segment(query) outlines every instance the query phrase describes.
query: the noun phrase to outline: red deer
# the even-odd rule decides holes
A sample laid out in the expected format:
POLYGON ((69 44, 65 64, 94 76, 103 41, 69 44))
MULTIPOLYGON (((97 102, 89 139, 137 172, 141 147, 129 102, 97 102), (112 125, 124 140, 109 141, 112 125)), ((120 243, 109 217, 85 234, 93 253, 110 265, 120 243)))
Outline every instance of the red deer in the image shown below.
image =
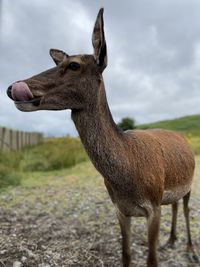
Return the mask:
POLYGON ((102 74, 107 65, 107 50, 104 32, 103 9, 100 9, 94 27, 92 38, 94 53, 90 55, 68 55, 64 52, 56 49, 51 49, 50 54, 56 64, 55 67, 30 78, 13 84, 7 89, 8 96, 14 101, 17 108, 22 111, 55 110, 71 109, 71 115, 84 146, 93 164, 104 178, 106 188, 116 208, 122 236, 122 259, 124 267, 130 266, 131 262, 130 239, 131 216, 146 216, 148 224, 148 249, 147 267, 158 267, 157 248, 161 211, 161 205, 172 204, 172 227, 168 244, 173 246, 176 238, 177 203, 182 197, 188 237, 187 250, 195 262, 199 260, 195 253, 191 238, 190 229, 189 210, 188 205, 195 165, 194 158, 184 138, 177 133, 165 130, 136 130, 124 132, 119 129, 113 120, 107 101, 102 74))

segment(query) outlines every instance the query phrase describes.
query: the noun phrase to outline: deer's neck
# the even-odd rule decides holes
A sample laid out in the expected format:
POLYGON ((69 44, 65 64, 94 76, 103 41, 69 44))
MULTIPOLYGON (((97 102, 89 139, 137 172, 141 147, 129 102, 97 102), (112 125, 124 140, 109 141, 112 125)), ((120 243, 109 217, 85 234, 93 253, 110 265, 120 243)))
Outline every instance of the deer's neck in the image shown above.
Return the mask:
POLYGON ((92 161, 95 166, 106 179, 113 183, 118 183, 115 173, 121 164, 120 165, 121 158, 119 158, 120 152, 123 145, 123 133, 116 125, 113 119, 108 105, 104 88, 103 83, 102 83, 97 100, 97 103, 94 104, 91 110, 72 111, 72 118, 79 133, 82 142, 88 154, 92 161))

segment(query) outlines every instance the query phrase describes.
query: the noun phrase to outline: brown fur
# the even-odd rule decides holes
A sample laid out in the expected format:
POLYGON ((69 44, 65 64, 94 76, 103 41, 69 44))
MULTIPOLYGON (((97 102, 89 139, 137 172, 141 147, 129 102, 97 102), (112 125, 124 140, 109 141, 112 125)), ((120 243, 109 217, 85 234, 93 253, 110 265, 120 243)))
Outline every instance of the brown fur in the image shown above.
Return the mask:
MULTIPOLYGON (((34 96, 40 98, 35 103, 18 101, 15 103, 18 109, 25 111, 32 111, 46 109, 53 110, 72 109, 72 117, 84 146, 94 165, 104 177, 106 187, 116 208, 123 239, 122 243, 123 267, 129 267, 131 262, 130 241, 130 216, 146 216, 148 223, 148 242, 149 252, 147 262, 147 267, 154 267, 158 266, 156 251, 158 239, 160 220, 160 205, 173 203, 173 214, 172 229, 169 243, 173 245, 176 237, 177 200, 184 198, 184 212, 187 224, 188 240, 188 247, 196 260, 190 235, 189 222, 188 204, 195 164, 193 156, 184 138, 180 135, 171 131, 159 130, 139 130, 123 132, 117 127, 112 118, 107 102, 102 73, 107 64, 106 46, 103 28, 103 10, 101 9, 97 17, 93 34, 94 55, 84 55, 70 56, 59 50, 50 50, 50 54, 58 66, 33 77, 25 80, 34 96), (70 62, 77 62, 81 66, 76 70, 70 70, 70 62)), ((8 94, 11 98, 12 87, 8 88, 8 94)))

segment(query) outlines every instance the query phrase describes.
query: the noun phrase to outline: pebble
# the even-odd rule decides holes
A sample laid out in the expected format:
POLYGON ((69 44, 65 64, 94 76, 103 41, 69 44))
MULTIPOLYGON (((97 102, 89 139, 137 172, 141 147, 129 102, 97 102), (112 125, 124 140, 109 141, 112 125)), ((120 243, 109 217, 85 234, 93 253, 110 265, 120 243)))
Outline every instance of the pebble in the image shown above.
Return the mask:
POLYGON ((27 257, 23 256, 22 255, 21 261, 24 263, 27 261, 27 257))
POLYGON ((53 258, 53 259, 58 260, 61 258, 61 254, 59 253, 54 253, 53 258))
POLYGON ((22 249, 27 253, 29 258, 37 259, 38 257, 38 255, 33 253, 32 251, 26 248, 22 249))
POLYGON ((0 253, 0 255, 2 255, 8 252, 6 251, 8 250, 1 250, 0 253))
POLYGON ((13 267, 22 267, 22 263, 18 261, 16 261, 13 263, 13 267))
MULTIPOLYGON (((99 211, 96 212, 95 200, 96 198, 96 191, 89 188, 95 199, 88 197, 88 189, 80 188, 85 193, 80 197, 81 203, 77 201, 80 195, 79 190, 75 191, 66 190, 69 194, 66 200, 70 203, 64 208, 59 207, 58 211, 47 203, 40 199, 41 192, 38 193, 38 186, 33 192, 38 198, 38 209, 34 210, 35 202, 32 205, 28 202, 22 203, 18 206, 14 206, 11 210, 0 209, 0 259, 6 267, 49 267, 57 266, 61 267, 72 266, 76 267, 85 266, 101 267, 106 266, 119 267, 121 259, 121 244, 120 231, 117 220, 114 216, 114 211, 110 203, 107 199, 98 207, 99 211), (84 204, 88 207, 91 203, 91 208, 82 214, 84 204), (44 212, 44 210, 51 208, 52 212, 44 212), (78 218, 74 219, 74 212, 78 218), (14 216, 18 220, 13 220, 14 216)), ((179 239, 175 250, 167 249, 158 252, 161 267, 200 267, 198 263, 196 264, 190 263, 185 251, 186 243, 186 236, 185 223, 182 208, 178 218, 178 231, 179 239)), ((142 267, 146 266, 147 252, 148 252, 145 220, 140 218, 133 218, 132 223, 132 242, 131 246, 132 254, 132 266, 142 267)), ((199 204, 200 199, 194 196, 191 204, 192 208, 191 213, 193 217, 191 221, 191 228, 196 250, 200 252, 200 241, 199 236, 200 222, 199 217, 200 213, 199 204)), ((171 224, 171 206, 163 206, 163 219, 161 224, 160 239, 162 244, 165 244, 169 236, 171 224)), ((55 197, 57 198, 61 192, 57 192, 55 197)), ((98 192, 97 197, 101 197, 98 192)))

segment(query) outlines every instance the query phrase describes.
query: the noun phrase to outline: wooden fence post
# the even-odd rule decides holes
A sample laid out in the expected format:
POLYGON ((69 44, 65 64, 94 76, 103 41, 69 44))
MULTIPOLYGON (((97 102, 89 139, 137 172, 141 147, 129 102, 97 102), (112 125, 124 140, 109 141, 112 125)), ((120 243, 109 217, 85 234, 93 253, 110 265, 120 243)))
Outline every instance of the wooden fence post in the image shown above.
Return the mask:
POLYGON ((8 129, 4 127, 0 127, 0 149, 3 150, 18 150, 25 146, 30 145, 35 145, 41 143, 43 139, 43 134, 35 132, 25 132, 8 129))

